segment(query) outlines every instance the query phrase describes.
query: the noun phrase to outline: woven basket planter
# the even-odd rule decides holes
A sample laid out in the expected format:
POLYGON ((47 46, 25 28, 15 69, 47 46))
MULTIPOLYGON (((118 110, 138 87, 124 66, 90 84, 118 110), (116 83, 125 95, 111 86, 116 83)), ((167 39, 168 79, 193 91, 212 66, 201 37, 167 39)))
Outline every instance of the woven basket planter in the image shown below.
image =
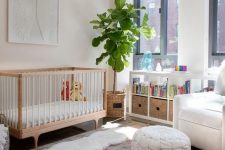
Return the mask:
POLYGON ((117 91, 114 93, 110 91, 108 92, 107 93, 107 117, 117 118, 119 117, 123 117, 124 115, 124 108, 125 94, 126 93, 117 91))

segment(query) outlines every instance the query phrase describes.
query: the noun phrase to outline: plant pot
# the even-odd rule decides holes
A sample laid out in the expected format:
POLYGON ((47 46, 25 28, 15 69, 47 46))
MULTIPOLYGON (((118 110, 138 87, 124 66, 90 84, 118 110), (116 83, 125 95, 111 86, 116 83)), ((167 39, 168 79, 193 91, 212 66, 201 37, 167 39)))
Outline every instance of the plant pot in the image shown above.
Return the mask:
POLYGON ((107 94, 107 117, 116 118, 123 117, 124 115, 124 106, 125 96, 125 92, 119 91, 115 91, 115 93, 111 92, 113 91, 108 91, 107 94))

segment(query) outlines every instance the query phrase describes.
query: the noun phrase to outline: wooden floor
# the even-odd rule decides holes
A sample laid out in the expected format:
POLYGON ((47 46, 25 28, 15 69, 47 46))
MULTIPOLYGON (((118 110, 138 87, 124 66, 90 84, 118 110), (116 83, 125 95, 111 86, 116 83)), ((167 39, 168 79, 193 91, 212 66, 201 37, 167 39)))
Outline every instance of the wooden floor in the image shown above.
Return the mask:
MULTIPOLYGON (((70 127, 55 131, 41 135, 39 139, 39 150, 43 150, 51 147, 51 146, 60 142, 66 141, 70 141, 84 137, 89 135, 94 132, 95 132, 94 127, 94 125, 92 131, 87 132, 75 126, 71 126, 73 127, 70 127)), ((33 139, 31 138, 26 139, 22 140, 18 140, 14 138, 11 137, 10 149, 13 150, 26 150, 33 149, 33 139)), ((135 120, 129 118, 127 121, 121 120, 117 122, 122 126, 128 126, 132 127, 139 128, 146 126, 152 125, 152 123, 148 122, 142 122, 135 120)), ((104 124, 109 121, 113 121, 112 120, 111 118, 105 118, 103 121, 104 124)), ((193 148, 191 149, 193 150, 197 150, 199 149, 193 148)), ((101 130, 101 128, 100 128, 97 130, 101 130)))

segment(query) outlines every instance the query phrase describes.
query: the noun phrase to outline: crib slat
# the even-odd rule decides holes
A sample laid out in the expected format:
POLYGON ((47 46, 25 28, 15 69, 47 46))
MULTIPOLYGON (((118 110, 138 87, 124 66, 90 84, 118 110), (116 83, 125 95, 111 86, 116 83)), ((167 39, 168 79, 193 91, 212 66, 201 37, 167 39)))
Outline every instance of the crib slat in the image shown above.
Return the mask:
POLYGON ((69 78, 69 88, 68 86, 69 90, 68 88, 69 92, 69 118, 71 118, 71 101, 70 92, 71 86, 74 86, 72 85, 74 81, 73 80, 71 75, 69 78))
POLYGON ((57 83, 56 85, 57 81, 56 83, 57 78, 56 80, 57 76, 55 74, 54 79, 54 122, 56 122, 56 114, 57 116, 56 109, 56 103, 57 93, 56 95, 57 91, 57 83))
POLYGON ((46 111, 47 107, 46 109, 47 97, 47 78, 48 77, 44 76, 44 124, 46 124, 46 111))
POLYGON ((40 109, 41 95, 41 76, 38 76, 38 126, 40 126, 40 109))
POLYGON ((85 82, 86 80, 85 84, 86 90, 85 89, 86 93, 87 99, 86 105, 86 108, 85 113, 87 114, 88 113, 88 109, 89 97, 89 93, 88 89, 89 91, 88 84, 88 73, 84 74, 86 75, 86 79, 85 82))
MULTIPOLYGON (((60 87, 63 87, 64 91, 65 91, 65 87, 63 83, 61 82, 63 82, 61 74, 59 79, 60 87)), ((62 101, 60 101, 60 103, 58 107, 59 107, 59 120, 61 120, 61 105, 62 101)), ((59 95, 60 93, 60 99, 63 100, 64 100, 65 97, 63 96, 62 98, 61 93, 60 91, 59 95)), ((65 92, 64 93, 65 96, 65 92)))
POLYGON ((51 83, 52 79, 51 77, 53 76, 49 75, 49 95, 48 93, 49 97, 49 122, 52 122, 52 116, 51 111, 52 113, 52 106, 51 108, 52 102, 52 81, 51 83))
MULTIPOLYGON (((77 103, 73 101, 73 107, 72 110, 73 108, 73 113, 74 117, 78 115, 76 111, 76 105, 74 103, 77 103)), ((73 74, 73 80, 75 83, 76 79, 76 74, 73 74)), ((74 88, 72 92, 75 92, 75 90, 74 88)))
POLYGON ((96 87, 97 83, 96 81, 97 77, 96 79, 96 73, 94 71, 93 75, 94 73, 94 90, 93 88, 94 92, 94 112, 98 111, 96 109, 96 105, 97 97, 95 96, 97 96, 96 92, 97 94, 96 90, 97 92, 97 85, 96 87))
POLYGON ((100 96, 99 97, 100 94, 100 89, 99 91, 100 87, 100 84, 101 86, 100 81, 100 73, 97 73, 97 111, 99 111, 99 104, 100 98, 99 100, 100 96))
POLYGON ((64 82, 65 80, 64 85, 64 121, 66 118, 66 105, 67 97, 66 93, 67 91, 66 90, 66 85, 67 87, 66 83, 67 85, 66 81, 67 82, 66 76, 67 77, 65 73, 64 75, 64 82))
POLYGON ((4 100, 3 97, 3 92, 4 94, 3 88, 4 84, 3 86, 3 79, 4 78, 0 77, 0 86, 1 84, 0 89, 0 93, 1 99, 0 103, 1 105, 1 109, 0 113, 3 114, 3 107, 4 109, 3 100, 4 100))
POLYGON ((107 75, 105 70, 104 75, 104 101, 103 99, 104 110, 108 111, 107 110, 107 95, 106 91, 107 79, 107 75))
POLYGON ((9 104, 10 102, 9 107, 9 112, 10 118, 9 116, 10 120, 10 125, 11 127, 13 122, 12 117, 13 117, 12 114, 12 102, 13 100, 12 95, 13 97, 12 92, 13 92, 12 89, 12 80, 9 78, 8 77, 9 83, 9 104))
POLYGON ((28 111, 29 103, 29 77, 27 77, 26 84, 27 85, 26 88, 26 96, 27 94, 26 99, 26 128, 28 128, 29 115, 28 111))
POLYGON ((93 79, 92 78, 92 74, 90 72, 90 96, 91 100, 90 109, 90 113, 94 112, 93 111, 92 107, 93 109, 93 95, 92 92, 93 94, 92 89, 93 83, 92 85, 93 79))
POLYGON ((18 78, 18 129, 21 130, 22 130, 22 126, 23 128, 22 123, 22 77, 21 74, 18 78))
POLYGON ((16 91, 15 86, 15 78, 13 78, 12 81, 12 127, 15 128, 15 89, 16 91))
POLYGON ((84 74, 82 72, 81 74, 81 85, 83 86, 82 89, 82 95, 81 100, 82 98, 81 102, 82 100, 82 114, 84 114, 84 95, 85 97, 84 88, 84 76, 83 78, 84 74))

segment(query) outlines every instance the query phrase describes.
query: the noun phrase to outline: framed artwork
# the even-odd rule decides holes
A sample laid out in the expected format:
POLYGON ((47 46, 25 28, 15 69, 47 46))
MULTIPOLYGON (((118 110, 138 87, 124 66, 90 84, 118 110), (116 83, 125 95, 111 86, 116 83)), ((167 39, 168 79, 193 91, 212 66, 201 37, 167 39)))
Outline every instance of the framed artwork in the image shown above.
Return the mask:
POLYGON ((59 43, 59 0, 9 0, 8 7, 8 12, 9 10, 8 17, 8 40, 9 42, 20 43, 41 44, 58 45, 59 43))

